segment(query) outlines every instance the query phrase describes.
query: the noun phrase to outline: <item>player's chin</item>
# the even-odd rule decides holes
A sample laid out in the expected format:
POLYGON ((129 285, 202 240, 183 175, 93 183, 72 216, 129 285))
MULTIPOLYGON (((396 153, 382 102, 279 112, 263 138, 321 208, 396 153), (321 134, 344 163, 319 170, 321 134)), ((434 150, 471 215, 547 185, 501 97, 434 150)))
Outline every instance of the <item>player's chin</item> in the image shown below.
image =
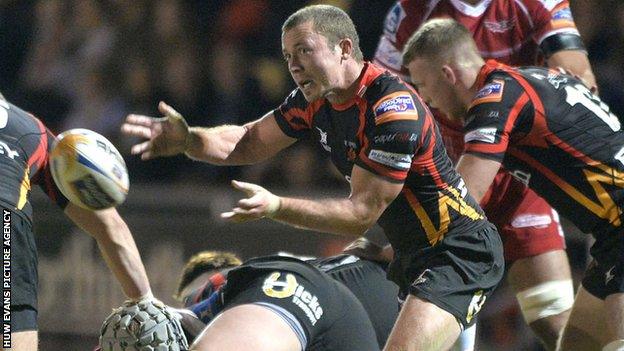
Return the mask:
POLYGON ((317 100, 321 98, 322 96, 321 92, 315 89, 315 90, 302 91, 305 99, 306 99, 307 102, 312 102, 317 100))

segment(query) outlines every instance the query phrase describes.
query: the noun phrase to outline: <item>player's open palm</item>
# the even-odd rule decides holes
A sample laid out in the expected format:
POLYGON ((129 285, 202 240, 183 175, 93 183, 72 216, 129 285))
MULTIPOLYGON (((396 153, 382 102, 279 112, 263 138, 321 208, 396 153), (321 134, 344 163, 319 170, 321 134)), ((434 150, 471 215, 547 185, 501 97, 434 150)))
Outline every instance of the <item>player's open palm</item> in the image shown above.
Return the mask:
POLYGON ((158 108, 164 117, 158 118, 141 115, 131 114, 127 116, 125 121, 121 128, 122 132, 128 135, 149 139, 133 146, 131 150, 131 154, 141 154, 141 159, 146 160, 158 157, 175 155, 185 151, 186 140, 189 134, 189 127, 182 115, 164 102, 160 102, 158 108))
POLYGON ((244 222, 254 220, 265 217, 271 217, 280 209, 280 201, 279 197, 260 186, 255 184, 232 180, 232 184, 234 188, 245 193, 247 197, 238 201, 237 206, 230 211, 221 214, 221 218, 235 222, 244 222))

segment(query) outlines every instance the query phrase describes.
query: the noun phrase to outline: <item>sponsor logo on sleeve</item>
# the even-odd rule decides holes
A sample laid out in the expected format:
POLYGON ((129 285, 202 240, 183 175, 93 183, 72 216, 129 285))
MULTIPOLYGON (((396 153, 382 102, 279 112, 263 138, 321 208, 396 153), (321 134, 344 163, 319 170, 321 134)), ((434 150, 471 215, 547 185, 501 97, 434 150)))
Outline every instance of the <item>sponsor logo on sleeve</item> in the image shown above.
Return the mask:
POLYGON ((282 273, 278 272, 274 272, 267 278, 266 278, 263 284, 262 290, 266 296, 280 299, 292 297, 291 302, 304 312, 312 325, 316 324, 323 314, 323 309, 319 302, 317 296, 308 291, 304 286, 298 283, 295 276, 289 273, 285 274, 285 281, 281 279, 282 273))
POLYGON ((494 80, 483 87, 479 90, 473 99, 471 107, 481 103, 492 102, 497 102, 501 101, 503 94, 504 85, 504 81, 500 80, 494 80))
POLYGON ((571 27, 575 27, 573 16, 569 5, 561 5, 556 7, 552 12, 551 23, 553 28, 571 27))
POLYGON ((488 143, 495 143, 497 130, 496 128, 483 128, 471 131, 465 134, 464 138, 464 142, 467 143, 473 141, 478 141, 488 143))
POLYGON ((395 153, 374 149, 372 149, 368 155, 369 159, 388 166, 401 170, 409 170, 411 166, 413 155, 409 154, 403 154, 395 153))
POLYGON ((411 96, 407 94, 403 95, 398 95, 386 100, 381 102, 375 109, 375 116, 379 117, 384 114, 390 112, 396 112, 400 113, 405 112, 416 112, 415 104, 411 96))

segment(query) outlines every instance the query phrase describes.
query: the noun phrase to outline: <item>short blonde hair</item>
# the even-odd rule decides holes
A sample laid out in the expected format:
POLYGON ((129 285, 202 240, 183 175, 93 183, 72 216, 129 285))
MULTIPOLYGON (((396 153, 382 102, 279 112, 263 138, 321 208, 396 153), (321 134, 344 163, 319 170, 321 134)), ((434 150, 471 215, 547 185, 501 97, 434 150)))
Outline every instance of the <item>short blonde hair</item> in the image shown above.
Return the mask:
POLYGON ((174 297, 179 300, 180 294, 184 288, 200 275, 207 272, 214 270, 236 267, 242 264, 242 260, 234 253, 222 251, 202 251, 192 256, 186 264, 181 275, 174 297))
POLYGON ((479 55, 471 33, 463 25, 452 19, 445 18, 441 19, 433 19, 426 22, 412 35, 405 46, 403 53, 403 65, 406 66, 411 62, 417 58, 423 58, 442 63, 448 62, 454 55, 457 49, 470 50, 479 55))
POLYGON ((353 43, 353 57, 359 62, 363 61, 363 55, 360 46, 358 33, 352 20, 346 12, 339 8, 334 6, 321 4, 308 6, 301 9, 289 16, 282 26, 282 32, 285 32, 303 23, 311 21, 316 31, 327 39, 330 48, 337 44, 342 39, 350 39, 353 43))

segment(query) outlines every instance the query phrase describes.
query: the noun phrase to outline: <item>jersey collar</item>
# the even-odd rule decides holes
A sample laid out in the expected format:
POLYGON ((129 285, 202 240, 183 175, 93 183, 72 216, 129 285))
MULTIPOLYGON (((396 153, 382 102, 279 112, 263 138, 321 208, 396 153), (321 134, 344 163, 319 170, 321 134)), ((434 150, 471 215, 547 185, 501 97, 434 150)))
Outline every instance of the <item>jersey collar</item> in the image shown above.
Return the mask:
POLYGON ((473 88, 479 89, 484 85, 488 75, 495 70, 500 69, 507 67, 507 66, 495 60, 491 59, 486 61, 484 65, 481 68, 478 74, 475 82, 473 88))
POLYGON ((377 77, 383 73, 383 70, 375 65, 369 62, 364 62, 364 66, 359 77, 357 81, 358 85, 356 90, 356 94, 350 99, 343 103, 339 104, 332 104, 330 103, 333 109, 341 111, 345 110, 352 106, 356 103, 358 99, 362 98, 367 88, 377 77))

